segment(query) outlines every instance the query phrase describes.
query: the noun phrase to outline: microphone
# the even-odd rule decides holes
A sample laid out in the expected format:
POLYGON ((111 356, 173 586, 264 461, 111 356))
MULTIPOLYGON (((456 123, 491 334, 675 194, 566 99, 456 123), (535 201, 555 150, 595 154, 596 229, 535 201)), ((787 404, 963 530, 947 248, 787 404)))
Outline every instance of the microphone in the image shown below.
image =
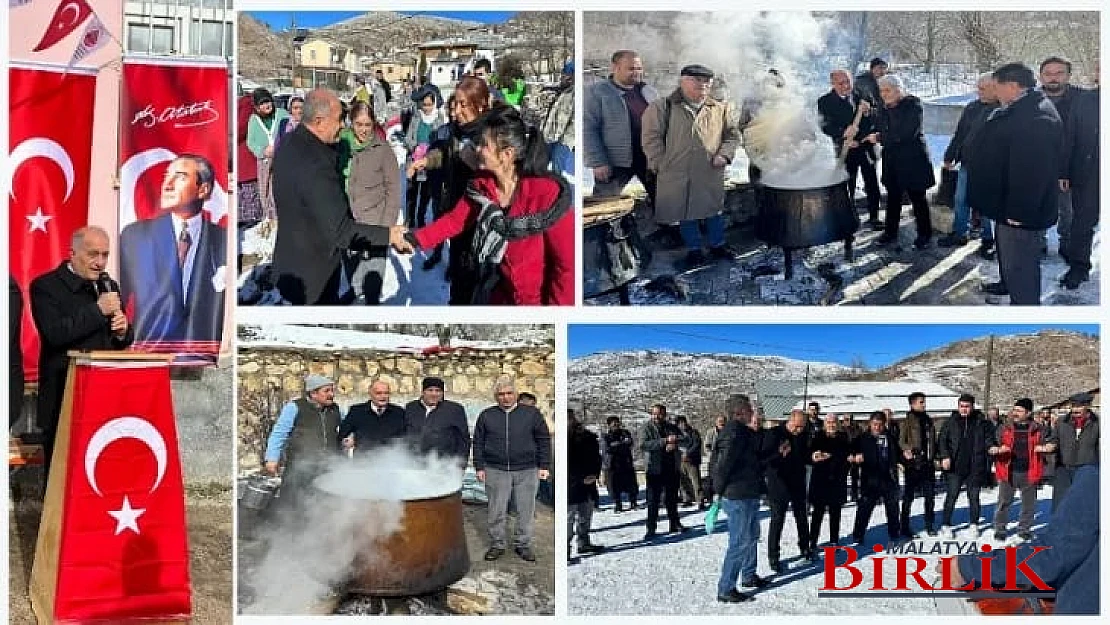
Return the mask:
POLYGON ((114 292, 118 293, 119 291, 117 284, 112 280, 107 272, 101 272, 98 279, 96 281, 96 287, 98 294, 114 292))

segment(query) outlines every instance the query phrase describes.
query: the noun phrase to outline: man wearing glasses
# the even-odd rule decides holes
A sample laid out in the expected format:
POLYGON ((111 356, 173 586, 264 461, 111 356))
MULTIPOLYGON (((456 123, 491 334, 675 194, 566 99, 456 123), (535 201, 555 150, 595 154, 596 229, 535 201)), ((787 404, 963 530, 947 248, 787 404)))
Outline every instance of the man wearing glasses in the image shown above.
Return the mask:
POLYGON ((679 87, 670 95, 656 100, 649 105, 642 118, 642 142, 649 170, 656 174, 656 221, 662 226, 679 222, 680 233, 687 252, 682 269, 687 270, 704 264, 707 259, 703 247, 701 228, 704 221, 710 259, 735 259, 725 244, 725 220, 722 213, 725 199, 724 181, 725 169, 732 160, 740 141, 737 118, 730 103, 717 101, 709 95, 713 85, 714 72, 705 66, 694 64, 682 68, 679 87))
POLYGON ((1099 417, 1091 409, 1093 398, 1089 393, 1080 393, 1070 398, 1071 408, 1069 414, 1060 419, 1046 446, 1050 453, 1054 452, 1058 454, 1056 463, 1053 486, 1053 512, 1067 492, 1079 467, 1099 464, 1099 417))

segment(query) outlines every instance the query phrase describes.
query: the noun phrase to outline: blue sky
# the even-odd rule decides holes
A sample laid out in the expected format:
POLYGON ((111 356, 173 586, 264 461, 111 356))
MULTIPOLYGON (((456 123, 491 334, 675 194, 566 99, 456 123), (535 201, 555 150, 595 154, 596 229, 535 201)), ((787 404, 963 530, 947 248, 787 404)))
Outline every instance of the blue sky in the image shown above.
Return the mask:
POLYGON ((847 365, 859 357, 871 368, 882 367, 912 355, 959 340, 995 335, 1032 333, 1042 329, 1062 329, 1098 335, 1098 325, 1002 325, 968 324, 899 325, 857 324, 703 325, 680 324, 592 325, 580 324, 568 326, 568 356, 574 358, 603 351, 643 349, 666 349, 683 352, 734 353, 752 355, 775 355, 804 360, 836 362, 847 365))
MULTIPOLYGON (((246 13, 270 26, 272 30, 279 31, 290 27, 291 17, 295 16, 298 27, 305 28, 317 28, 330 25, 338 22, 365 14, 365 11, 251 11, 246 13)), ((417 15, 441 17, 486 23, 502 23, 512 16, 516 12, 472 11, 399 11, 406 15, 417 15)))

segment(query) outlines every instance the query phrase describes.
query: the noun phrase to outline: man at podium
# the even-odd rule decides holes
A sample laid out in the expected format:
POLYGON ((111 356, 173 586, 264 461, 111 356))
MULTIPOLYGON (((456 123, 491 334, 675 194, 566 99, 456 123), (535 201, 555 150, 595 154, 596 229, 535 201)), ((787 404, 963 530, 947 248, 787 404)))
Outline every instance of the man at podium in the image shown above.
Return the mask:
POLYGON ((43 430, 44 470, 49 475, 54 443, 65 389, 68 366, 67 351, 118 350, 127 348, 134 339, 133 331, 121 308, 118 284, 106 276, 102 277, 109 255, 109 240, 107 232, 100 227, 88 226, 78 230, 72 235, 70 258, 55 269, 38 277, 30 285, 31 313, 41 341, 39 361, 39 392, 37 406, 37 418, 43 430))

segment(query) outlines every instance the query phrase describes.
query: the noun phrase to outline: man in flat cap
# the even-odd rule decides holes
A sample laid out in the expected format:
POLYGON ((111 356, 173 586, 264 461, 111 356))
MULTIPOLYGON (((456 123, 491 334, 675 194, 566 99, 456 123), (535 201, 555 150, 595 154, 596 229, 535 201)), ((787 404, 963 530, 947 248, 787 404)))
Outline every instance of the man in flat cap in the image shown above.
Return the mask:
POLYGON ((305 395, 285 404, 278 416, 269 437, 264 458, 266 472, 277 475, 279 463, 284 455, 284 469, 282 476, 281 500, 284 506, 295 508, 296 500, 319 472, 321 466, 331 455, 336 455, 340 448, 338 433, 343 416, 335 401, 335 383, 324 375, 312 374, 305 377, 305 395))
POLYGON ((410 441, 413 447, 421 453, 436 453, 442 456, 455 458, 461 466, 465 467, 469 458, 471 441, 466 412, 462 405, 444 398, 444 381, 437 377, 427 377, 423 379, 421 398, 408 403, 405 407, 405 435, 410 441))
POLYGON ((709 95, 715 75, 708 67, 695 64, 682 68, 679 87, 667 97, 654 100, 644 113, 642 121, 642 142, 649 170, 656 174, 656 221, 662 226, 678 222, 687 254, 682 269, 689 269, 706 263, 700 226, 704 223, 710 258, 732 260, 734 256, 725 245, 725 220, 722 213, 725 199, 724 181, 725 169, 732 160, 740 141, 737 118, 730 103, 715 100, 709 95))
POLYGON ((1094 398, 1088 393, 1080 393, 1070 398, 1070 413, 1060 419, 1049 441, 1050 451, 1057 454, 1053 486, 1053 509, 1054 511, 1071 485, 1077 470, 1082 466, 1099 464, 1099 416, 1090 409, 1094 398))

